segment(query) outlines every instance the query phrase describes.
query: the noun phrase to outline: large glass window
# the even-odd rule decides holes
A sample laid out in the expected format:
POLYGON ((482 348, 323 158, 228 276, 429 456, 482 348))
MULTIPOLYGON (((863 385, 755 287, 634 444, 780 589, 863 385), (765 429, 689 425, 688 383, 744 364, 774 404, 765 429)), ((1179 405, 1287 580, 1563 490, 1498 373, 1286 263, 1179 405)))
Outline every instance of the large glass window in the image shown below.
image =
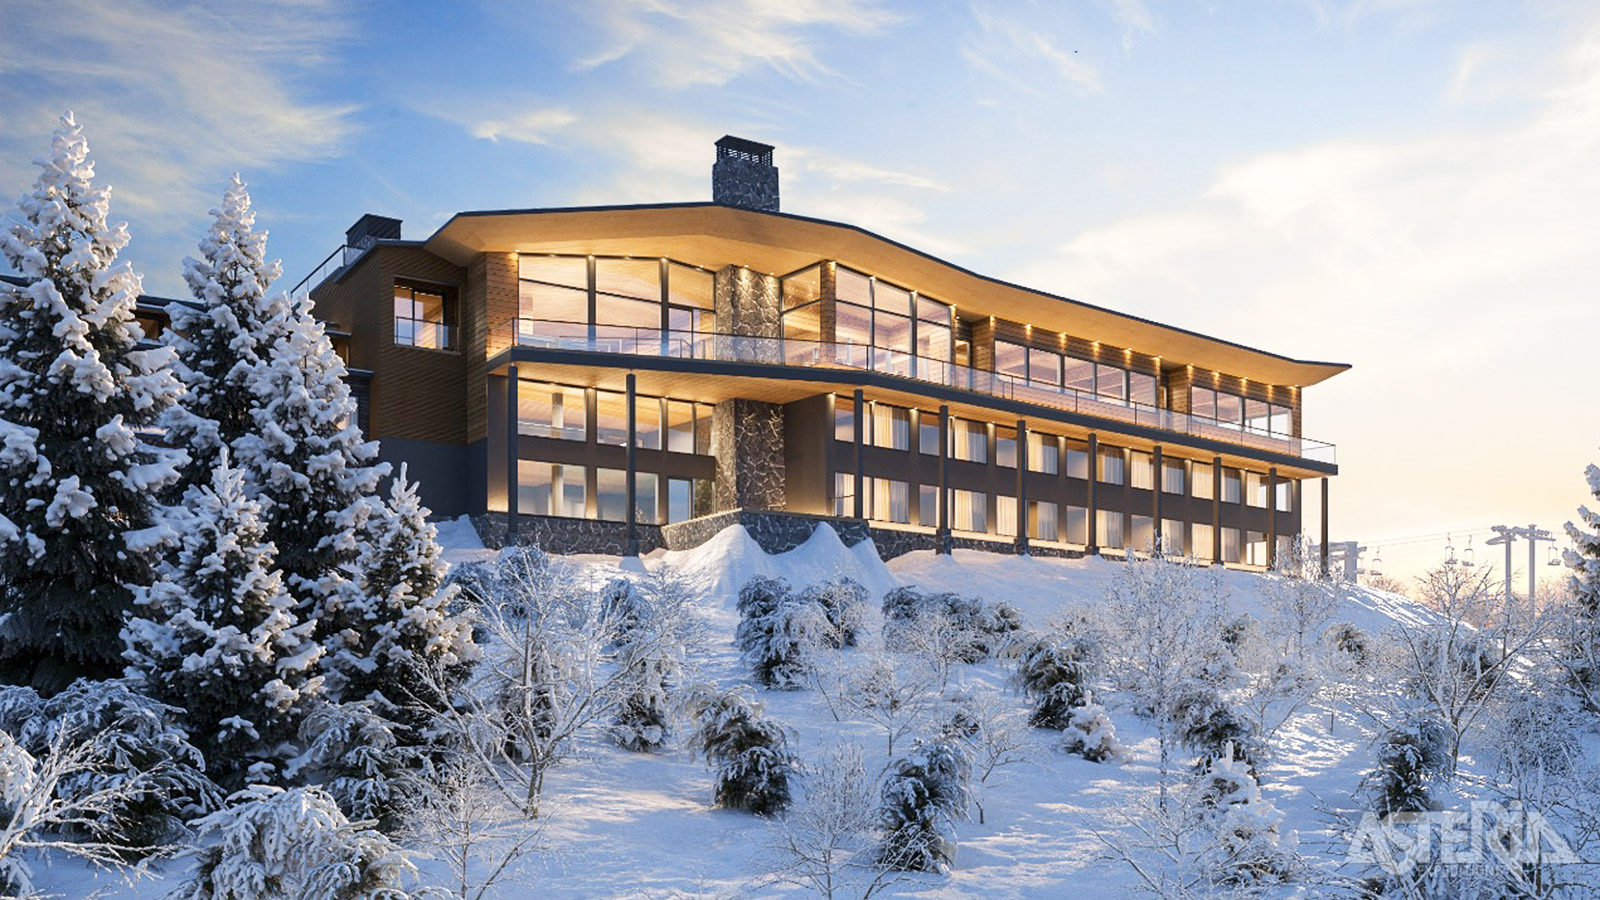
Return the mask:
POLYGON ((584 441, 587 436, 584 389, 522 380, 517 383, 518 433, 532 436, 584 441))
POLYGON ((1238 563, 1242 561, 1242 543, 1240 530, 1236 528, 1225 527, 1221 529, 1222 535, 1222 562, 1227 563, 1238 563))
POLYGON ((855 479, 851 473, 836 472, 833 479, 834 487, 833 495, 834 499, 834 508, 833 515, 840 517, 853 517, 855 513, 855 479))
POLYGON ((1110 447, 1099 447, 1099 481, 1108 484, 1125 484, 1125 452, 1122 448, 1110 447))
POLYGON ((599 258, 595 264, 595 280, 596 302, 595 321, 596 325, 619 326, 654 330, 661 327, 662 309, 661 300, 660 267, 658 260, 599 258))
POLYGON ((997 495, 996 500, 996 534, 1007 537, 1017 537, 1018 506, 1016 497, 1005 495, 997 495))
POLYGON ((918 524, 924 527, 934 528, 938 527, 938 485, 919 485, 918 518, 918 524))
POLYGON ((584 466, 564 465, 526 460, 518 460, 518 511, 524 513, 582 518, 586 517, 586 470, 584 466))
POLYGON ((1292 437, 1292 408, 1275 404, 1270 406, 1270 428, 1273 436, 1292 437))
POLYGON ((1255 472, 1246 472, 1244 476, 1245 480, 1245 493, 1249 507, 1266 508, 1268 503, 1268 480, 1265 475, 1255 472))
POLYGON ((1130 399, 1133 403, 1153 407, 1157 405, 1157 383, 1155 377, 1149 374, 1137 372, 1128 372, 1130 399))
POLYGON ((815 265, 786 277, 781 280, 782 303, 785 310, 801 307, 817 301, 821 298, 821 264, 815 265))
POLYGON ((658 515, 660 475, 650 472, 635 472, 635 493, 636 521, 646 524, 657 524, 658 515))
POLYGON ((1264 434, 1269 432, 1270 425, 1270 418, 1269 405, 1264 401, 1253 399, 1246 399, 1244 403, 1245 413, 1245 426, 1248 430, 1264 434))
POLYGON ((1223 495, 1222 502, 1236 504, 1241 502, 1241 477, 1240 470, 1232 468, 1224 468, 1222 478, 1223 495))
POLYGON ((1052 474, 1059 473, 1060 440, 1057 436, 1035 432, 1028 432, 1028 467, 1030 471, 1052 474))
POLYGON ((1067 357, 1064 361, 1064 385, 1068 388, 1086 395, 1095 395, 1095 364, 1090 361, 1067 357))
POLYGON ((1049 501, 1029 501, 1029 538, 1053 542, 1059 540, 1058 505, 1049 501))
POLYGON ((711 513, 711 494, 712 482, 708 480, 678 479, 668 479, 668 521, 674 523, 684 521, 711 513))
POLYGON ((1190 413, 1195 417, 1203 419, 1216 419, 1216 391, 1210 388, 1205 388, 1194 386, 1191 391, 1190 413))
POLYGON ((1125 517, 1123 513, 1101 509, 1096 511, 1096 535, 1099 546, 1116 549, 1125 547, 1124 521, 1125 517))
POLYGON ((1061 383, 1061 369, 1062 359, 1059 353, 1034 348, 1029 350, 1029 368, 1028 377, 1030 382, 1036 385, 1051 387, 1058 387, 1061 383))
POLYGON ((1089 476, 1089 457, 1087 445, 1081 442, 1068 439, 1066 443, 1066 453, 1067 477, 1072 478, 1087 480, 1089 476))
POLYGON ((1218 392, 1216 401, 1217 419, 1220 423, 1237 427, 1241 424, 1243 411, 1243 399, 1235 395, 1218 392))
POLYGON ((1164 518, 1161 523, 1161 551, 1165 556, 1183 557, 1187 551, 1185 540, 1186 524, 1181 520, 1164 518))
POLYGON ((1065 541, 1072 544, 1087 545, 1088 541, 1088 508, 1070 505, 1066 507, 1065 526, 1065 541))
POLYGON ((588 324, 590 320, 588 298, 588 262, 585 257, 521 255, 519 259, 520 285, 519 316, 523 318, 571 323, 588 324))
POLYGON ((855 429, 855 412, 853 399, 841 397, 836 397, 834 403, 834 434, 835 440, 854 442, 856 438, 855 429))
POLYGON ((1127 395, 1126 370, 1103 364, 1096 364, 1096 393, 1103 399, 1121 402, 1126 401, 1127 395))
POLYGON ((1129 482, 1131 487, 1142 490, 1152 490, 1154 486, 1154 474, 1153 459, 1151 454, 1143 451, 1129 451, 1130 478, 1129 482))
POLYGON ((1276 487, 1275 509, 1281 512, 1293 512, 1293 483, 1286 480, 1278 480, 1276 487))
MULTIPOLYGON (((783 326, 782 337, 788 341, 820 341, 822 336, 821 307, 820 303, 812 303, 806 306, 785 311, 782 320, 783 326)), ((792 360, 794 354, 803 349, 803 344, 801 348, 791 348, 787 350, 792 360)))
POLYGON ((938 378, 943 373, 914 370, 913 354, 943 362, 950 359, 952 337, 949 307, 938 301, 916 295, 910 291, 841 266, 835 266, 835 343, 873 348, 870 355, 848 350, 839 350, 840 361, 896 374, 938 378))
POLYGON ((940 437, 939 417, 938 413, 919 412, 918 416, 919 426, 919 451, 923 454, 937 456, 940 451, 940 437))
POLYGON ((668 399, 666 403, 667 448, 670 452, 709 454, 711 405, 668 399))
POLYGON ((1214 533, 1211 524, 1194 523, 1190 526, 1191 534, 1189 553, 1194 559, 1204 561, 1214 561, 1214 533))
POLYGON ((908 450, 910 446, 910 409, 878 403, 874 403, 870 406, 872 413, 872 442, 874 446, 896 450, 908 450))
POLYGON ((950 517, 952 530, 983 533, 987 532, 986 495, 980 492, 955 489, 949 489, 950 517))
POLYGON ((1127 547, 1135 551, 1147 553, 1152 552, 1155 547, 1154 519, 1150 516, 1134 514, 1129 517, 1129 531, 1127 547))
POLYGON ((1268 566, 1267 541, 1264 533, 1249 530, 1246 534, 1246 561, 1249 565, 1260 566, 1268 566))
POLYGON ((997 426, 995 430, 996 440, 996 465, 1016 469, 1017 465, 1018 442, 1016 428, 1007 426, 997 426))
POLYGON ((1198 499, 1213 499, 1214 489, 1214 472, 1212 464, 1204 463, 1193 463, 1191 476, 1192 496, 1198 499))
POLYGON ((608 521, 624 521, 626 517, 626 471, 617 469, 600 468, 596 469, 596 513, 598 519, 608 521))
MULTIPOLYGON (((952 347, 951 312, 946 304, 918 295, 915 300, 917 312, 916 337, 916 352, 919 357, 946 363, 951 360, 952 347)), ((938 377, 940 373, 920 373, 924 377, 938 377)))
POLYGON ((1028 360, 1027 348, 1020 345, 1002 341, 995 341, 995 372, 1013 377, 1020 381, 1026 380, 1028 360))
POLYGON ((954 459, 986 464, 988 458, 987 449, 987 430, 984 423, 972 420, 962 419, 952 417, 950 421, 951 450, 949 455, 954 459))
POLYGON ((635 396, 636 421, 635 442, 638 448, 658 450, 662 449, 661 412, 662 401, 657 398, 635 396))
POLYGON ((1180 460, 1174 460, 1164 459, 1162 466, 1162 492, 1181 495, 1186 492, 1185 479, 1185 464, 1180 460))
POLYGON ((396 344, 431 349, 455 349, 453 323, 448 313, 445 293, 397 285, 394 294, 394 339, 396 344))
POLYGON ((626 393, 598 390, 594 392, 596 397, 596 439, 597 443, 625 446, 627 442, 627 410, 626 393))
POLYGON ((870 519, 906 524, 910 523, 909 494, 909 486, 908 482, 879 478, 867 479, 868 491, 866 516, 870 519))

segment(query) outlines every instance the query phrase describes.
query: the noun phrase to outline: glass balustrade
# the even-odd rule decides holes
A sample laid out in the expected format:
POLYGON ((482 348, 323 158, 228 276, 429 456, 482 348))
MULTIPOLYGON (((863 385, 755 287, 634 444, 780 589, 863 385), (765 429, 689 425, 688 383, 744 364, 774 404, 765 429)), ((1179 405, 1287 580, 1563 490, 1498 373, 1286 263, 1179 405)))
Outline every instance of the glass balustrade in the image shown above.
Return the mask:
POLYGON ((1270 429, 1200 417, 1126 400, 1087 393, 1068 387, 1034 383, 1009 375, 862 344, 651 329, 518 318, 511 325, 518 346, 612 354, 829 368, 861 369, 1121 422, 1280 453, 1319 462, 1335 463, 1334 444, 1271 433, 1270 429))

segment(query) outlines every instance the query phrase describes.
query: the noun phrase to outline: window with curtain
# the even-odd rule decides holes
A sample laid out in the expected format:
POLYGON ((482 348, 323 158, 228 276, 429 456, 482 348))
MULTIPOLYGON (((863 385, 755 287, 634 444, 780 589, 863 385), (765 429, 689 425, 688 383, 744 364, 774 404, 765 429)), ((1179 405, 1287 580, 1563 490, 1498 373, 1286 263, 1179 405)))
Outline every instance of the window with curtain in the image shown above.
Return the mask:
POLYGON ((1017 432, 1014 427, 1004 426, 997 426, 995 430, 996 464, 1001 467, 1016 468, 1018 460, 1018 447, 1017 432))
POLYGON ((1191 479, 1192 497, 1208 500, 1213 499, 1214 486, 1214 473, 1212 464, 1204 463, 1193 463, 1192 468, 1191 479))
POLYGON ((951 458, 978 463, 986 463, 988 458, 987 447, 987 430, 983 422, 952 417, 950 421, 951 458))
POLYGON ((986 495, 980 492, 957 489, 949 489, 950 515, 951 529, 971 532, 984 533, 988 531, 986 504, 986 495))
POLYGON ((910 450, 910 410, 906 408, 873 402, 869 407, 872 411, 872 442, 874 446, 896 450, 910 450))
POLYGON ((1108 484, 1124 484, 1126 480, 1125 475, 1125 451, 1121 448, 1101 446, 1099 450, 1099 481, 1108 484))
POLYGON ((1029 536, 1034 539, 1054 542, 1060 539, 1057 504, 1052 501, 1029 501, 1029 536))
POLYGON ((1017 537, 1017 530, 1018 506, 1016 497, 1005 495, 997 495, 996 500, 996 533, 1005 537, 1017 537))
POLYGON ((1030 471, 1052 474, 1059 473, 1060 439, 1056 436, 1029 431, 1028 440, 1028 467, 1030 471))

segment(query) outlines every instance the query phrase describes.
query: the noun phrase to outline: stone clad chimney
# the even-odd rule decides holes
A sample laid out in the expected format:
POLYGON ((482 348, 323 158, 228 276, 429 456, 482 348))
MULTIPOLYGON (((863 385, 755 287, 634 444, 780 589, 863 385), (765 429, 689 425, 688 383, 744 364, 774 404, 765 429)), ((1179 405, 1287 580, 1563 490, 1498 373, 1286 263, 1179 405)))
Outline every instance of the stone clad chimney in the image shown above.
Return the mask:
POLYGON ((728 135, 716 141, 717 155, 712 171, 713 203, 761 211, 779 212, 779 170, 772 163, 773 146, 728 135))

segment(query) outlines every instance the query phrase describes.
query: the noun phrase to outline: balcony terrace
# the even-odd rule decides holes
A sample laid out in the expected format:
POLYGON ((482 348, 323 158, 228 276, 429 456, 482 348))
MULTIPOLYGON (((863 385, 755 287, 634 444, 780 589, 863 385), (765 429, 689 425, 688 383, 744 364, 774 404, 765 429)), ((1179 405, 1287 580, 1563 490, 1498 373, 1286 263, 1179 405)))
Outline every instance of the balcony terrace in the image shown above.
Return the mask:
POLYGON ((1014 376, 860 344, 651 329, 520 318, 509 323, 513 346, 602 354, 824 369, 864 371, 1150 429, 1154 429, 1331 466, 1337 465, 1334 444, 1197 416, 1130 401, 1119 402, 1066 387, 1032 384, 1014 376))

